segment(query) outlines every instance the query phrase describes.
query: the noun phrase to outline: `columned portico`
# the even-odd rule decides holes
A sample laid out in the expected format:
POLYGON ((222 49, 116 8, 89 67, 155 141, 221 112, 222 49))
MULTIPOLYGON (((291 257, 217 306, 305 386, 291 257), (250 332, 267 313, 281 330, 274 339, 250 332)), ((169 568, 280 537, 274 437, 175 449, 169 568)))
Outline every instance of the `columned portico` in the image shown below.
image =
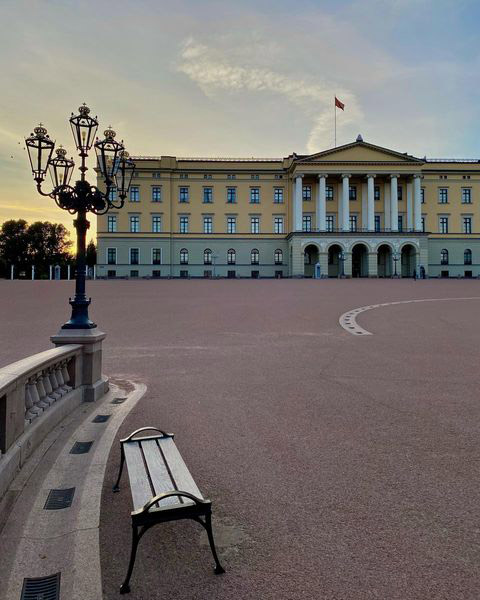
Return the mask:
POLYGON ((316 224, 318 230, 322 232, 326 231, 326 180, 327 174, 319 174, 318 177, 319 182, 318 189, 318 193, 316 211, 316 224))
POLYGON ((350 230, 350 217, 349 194, 349 186, 350 174, 342 174, 342 205, 341 209, 342 219, 341 229, 346 232, 350 230))

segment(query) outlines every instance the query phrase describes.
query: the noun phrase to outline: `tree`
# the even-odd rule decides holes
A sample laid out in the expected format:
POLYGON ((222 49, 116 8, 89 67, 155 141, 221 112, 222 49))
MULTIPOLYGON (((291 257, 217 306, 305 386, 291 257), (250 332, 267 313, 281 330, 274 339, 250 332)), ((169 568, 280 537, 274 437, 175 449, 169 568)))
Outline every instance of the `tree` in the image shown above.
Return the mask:
POLYGON ((93 240, 91 240, 88 244, 86 250, 86 263, 88 267, 92 267, 96 265, 97 259, 97 255, 96 246, 93 240))
POLYGON ((39 277, 46 276, 49 270, 49 266, 58 264, 62 266, 69 263, 71 259, 69 250, 72 245, 71 241, 67 239, 69 235, 68 230, 61 224, 37 221, 28 227, 29 257, 30 263, 34 265, 39 277))
POLYGON ((2 275, 7 277, 10 270, 10 266, 14 265, 17 271, 25 269, 29 262, 29 251, 28 224, 24 219, 18 220, 8 220, 3 223, 0 232, 0 259, 2 270, 2 275))

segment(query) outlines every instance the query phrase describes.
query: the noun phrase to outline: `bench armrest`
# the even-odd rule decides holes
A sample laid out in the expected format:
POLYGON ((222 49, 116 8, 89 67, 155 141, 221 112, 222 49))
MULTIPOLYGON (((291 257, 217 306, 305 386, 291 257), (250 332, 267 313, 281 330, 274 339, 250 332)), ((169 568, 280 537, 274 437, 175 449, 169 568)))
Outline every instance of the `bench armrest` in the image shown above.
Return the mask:
POLYGON ((142 427, 133 432, 126 438, 120 440, 121 444, 126 442, 131 441, 134 436, 143 431, 153 430, 158 432, 162 434, 162 435, 157 437, 169 437, 173 438, 175 434, 171 433, 168 433, 162 430, 155 427, 142 427))
POLYGON ((178 491, 172 491, 160 494, 154 497, 150 500, 140 509, 131 513, 136 516, 148 512, 151 506, 162 500, 173 496, 186 497, 192 500, 197 504, 208 504, 209 502, 201 499, 188 492, 178 491))

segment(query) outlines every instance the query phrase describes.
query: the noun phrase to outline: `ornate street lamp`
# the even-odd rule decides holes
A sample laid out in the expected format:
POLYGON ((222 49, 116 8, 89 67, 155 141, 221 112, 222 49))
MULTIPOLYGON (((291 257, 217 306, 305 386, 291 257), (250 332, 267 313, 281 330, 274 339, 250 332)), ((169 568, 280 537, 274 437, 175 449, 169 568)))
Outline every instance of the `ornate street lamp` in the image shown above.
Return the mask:
POLYGON ((394 251, 392 257, 394 261, 394 277, 396 278, 398 277, 397 270, 397 262, 400 258, 398 251, 394 251))
POLYGON ((26 140, 26 145, 37 190, 41 195, 53 198, 58 206, 72 214, 78 214, 74 224, 77 234, 76 277, 74 300, 70 299, 72 314, 70 319, 61 329, 92 329, 97 326, 89 318, 87 309, 92 299, 86 299, 85 288, 86 268, 85 264, 86 234, 90 224, 87 218, 87 211, 97 215, 104 214, 111 208, 122 209, 136 167, 123 147, 123 143, 115 140, 116 135, 110 126, 104 133, 105 139, 94 141, 98 126, 97 117, 91 117, 89 108, 84 104, 79 109, 79 115, 72 114, 69 120, 78 153, 81 159, 79 170, 81 174, 73 187, 69 185, 74 166, 73 160, 66 158, 66 150, 60 146, 57 150, 55 158, 51 158, 56 143, 50 139, 44 126, 40 124, 26 140), (105 193, 86 180, 85 173, 88 169, 85 162, 93 145, 97 155, 97 163, 106 187, 105 193), (42 190, 42 184, 46 176, 49 169, 53 184, 53 190, 47 193, 42 190), (113 199, 111 192, 116 184, 117 196, 113 199))

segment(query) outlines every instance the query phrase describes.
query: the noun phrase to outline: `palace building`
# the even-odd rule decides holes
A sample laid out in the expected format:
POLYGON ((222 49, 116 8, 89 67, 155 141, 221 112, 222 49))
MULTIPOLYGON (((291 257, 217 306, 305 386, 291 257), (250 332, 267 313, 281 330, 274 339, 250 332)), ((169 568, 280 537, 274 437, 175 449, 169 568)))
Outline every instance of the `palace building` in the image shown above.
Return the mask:
POLYGON ((476 159, 435 159, 419 158, 368 143, 359 136, 355 142, 310 155, 293 154, 285 158, 219 158, 133 157, 137 170, 123 208, 98 217, 97 275, 107 277, 308 277, 316 276, 379 277, 425 275, 436 277, 480 277, 480 161, 476 159))

